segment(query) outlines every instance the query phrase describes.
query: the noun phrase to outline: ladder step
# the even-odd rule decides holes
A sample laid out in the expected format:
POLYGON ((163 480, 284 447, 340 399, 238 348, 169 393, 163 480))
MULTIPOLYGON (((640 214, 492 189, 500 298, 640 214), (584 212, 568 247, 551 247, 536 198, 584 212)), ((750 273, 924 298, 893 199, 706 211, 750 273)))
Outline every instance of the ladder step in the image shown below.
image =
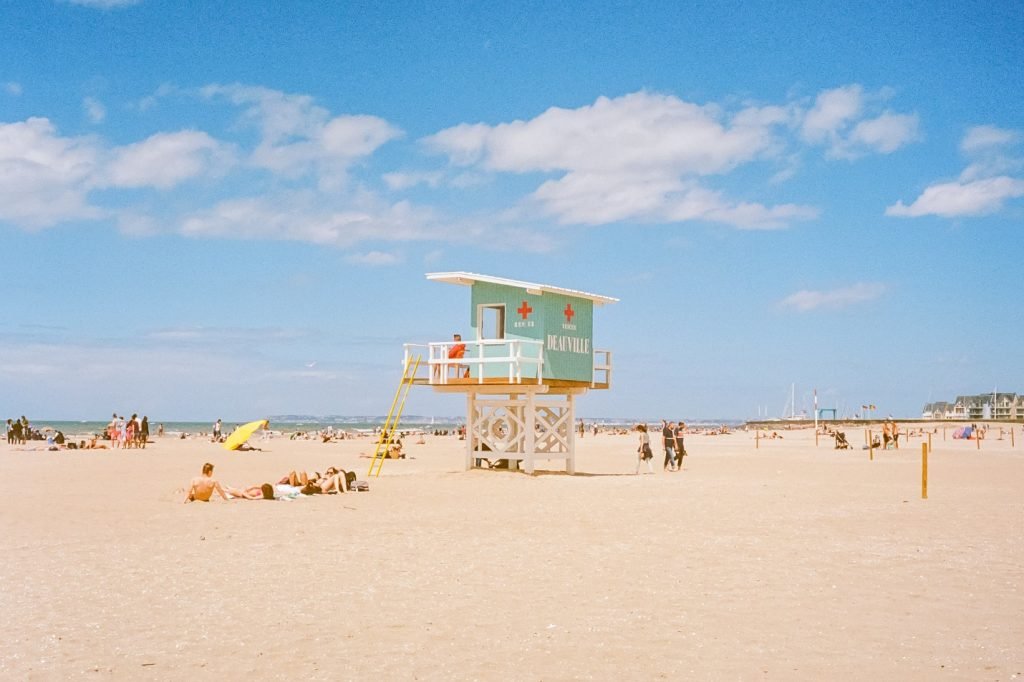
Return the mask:
POLYGON ((417 380, 416 375, 423 357, 418 355, 409 358, 403 370, 403 374, 381 432, 370 467, 368 475, 373 476, 379 476, 384 461, 387 457, 391 447, 409 391, 414 384, 425 383, 425 380, 417 380))

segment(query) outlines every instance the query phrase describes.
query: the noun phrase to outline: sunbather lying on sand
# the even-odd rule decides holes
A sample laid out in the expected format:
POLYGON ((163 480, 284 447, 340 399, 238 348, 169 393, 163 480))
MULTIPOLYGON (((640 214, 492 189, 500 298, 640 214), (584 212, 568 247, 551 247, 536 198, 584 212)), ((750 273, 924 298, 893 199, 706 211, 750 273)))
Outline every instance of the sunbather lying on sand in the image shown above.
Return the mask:
POLYGON ((311 476, 303 471, 298 472, 293 471, 279 480, 278 485, 287 485, 300 488, 302 493, 307 495, 311 494, 339 492, 346 492, 348 488, 345 471, 330 466, 322 476, 317 472, 311 476))
POLYGON ((228 495, 232 498, 251 500, 257 500, 264 499, 261 486, 251 486, 244 489, 240 489, 227 486, 223 486, 228 495))

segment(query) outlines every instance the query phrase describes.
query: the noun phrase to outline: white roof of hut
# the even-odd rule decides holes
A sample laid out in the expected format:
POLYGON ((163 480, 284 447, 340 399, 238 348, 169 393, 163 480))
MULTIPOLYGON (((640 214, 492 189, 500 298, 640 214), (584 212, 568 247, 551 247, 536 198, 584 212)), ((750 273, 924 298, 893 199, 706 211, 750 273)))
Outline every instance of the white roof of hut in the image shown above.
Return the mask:
POLYGON ((476 282, 483 282, 525 289, 530 294, 539 295, 545 292, 590 300, 597 305, 619 302, 617 298, 549 285, 465 272, 444 272, 442 273, 428 273, 426 276, 428 280, 438 281, 461 285, 470 286, 476 282))

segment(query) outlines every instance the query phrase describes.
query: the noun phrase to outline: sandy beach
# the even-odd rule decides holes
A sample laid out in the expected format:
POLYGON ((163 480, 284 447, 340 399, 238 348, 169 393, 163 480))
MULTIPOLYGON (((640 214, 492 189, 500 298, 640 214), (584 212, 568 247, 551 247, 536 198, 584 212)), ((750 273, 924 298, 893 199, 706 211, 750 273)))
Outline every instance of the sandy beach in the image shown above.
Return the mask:
POLYGON ((1024 675, 1024 440, 1018 427, 1016 448, 992 435, 981 445, 933 436, 928 500, 921 500, 921 438, 869 458, 858 429, 846 429, 855 449, 835 452, 826 438, 816 448, 813 430, 785 431, 781 440, 755 442, 752 432, 688 436, 685 471, 662 473, 656 446, 656 474, 633 476, 635 436, 589 435, 578 442, 577 475, 462 470, 464 443, 453 437, 428 437, 422 446, 406 440, 410 460, 388 461, 368 492, 271 502, 241 501, 182 504, 183 488, 208 460, 220 481, 235 486, 263 483, 294 469, 321 470, 336 464, 366 477, 372 443, 270 440, 262 452, 230 453, 204 440, 159 439, 143 451, 36 451, 0 444, 0 470, 7 489, 0 510, 3 561, 0 568, 0 678, 9 679, 111 678, 116 679, 472 679, 1011 680, 1024 675))

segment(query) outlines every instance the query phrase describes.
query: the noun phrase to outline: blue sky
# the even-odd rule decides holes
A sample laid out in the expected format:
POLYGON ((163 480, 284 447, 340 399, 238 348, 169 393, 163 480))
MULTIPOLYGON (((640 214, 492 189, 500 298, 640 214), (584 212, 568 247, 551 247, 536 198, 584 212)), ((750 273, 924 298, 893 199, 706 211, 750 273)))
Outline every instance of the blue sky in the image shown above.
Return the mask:
MULTIPOLYGON (((924 402, 989 390, 1024 391, 1020 266, 1024 213, 1024 8, 1015 2, 891 3, 639 3, 318 3, 40 0, 0 5, 0 283, 5 313, 0 321, 0 415, 100 419, 115 409, 165 420, 281 414, 383 414, 400 375, 401 343, 440 340, 468 327, 469 290, 424 280, 425 272, 463 270, 592 291, 622 299, 595 312, 596 345, 615 352, 615 388, 586 395, 577 408, 583 416, 738 418, 781 414, 795 382, 798 407, 810 408, 814 387, 822 403, 852 414, 864 402, 898 416, 916 415, 924 402)), ((463 401, 418 389, 406 410, 423 414, 458 415, 463 401)))

